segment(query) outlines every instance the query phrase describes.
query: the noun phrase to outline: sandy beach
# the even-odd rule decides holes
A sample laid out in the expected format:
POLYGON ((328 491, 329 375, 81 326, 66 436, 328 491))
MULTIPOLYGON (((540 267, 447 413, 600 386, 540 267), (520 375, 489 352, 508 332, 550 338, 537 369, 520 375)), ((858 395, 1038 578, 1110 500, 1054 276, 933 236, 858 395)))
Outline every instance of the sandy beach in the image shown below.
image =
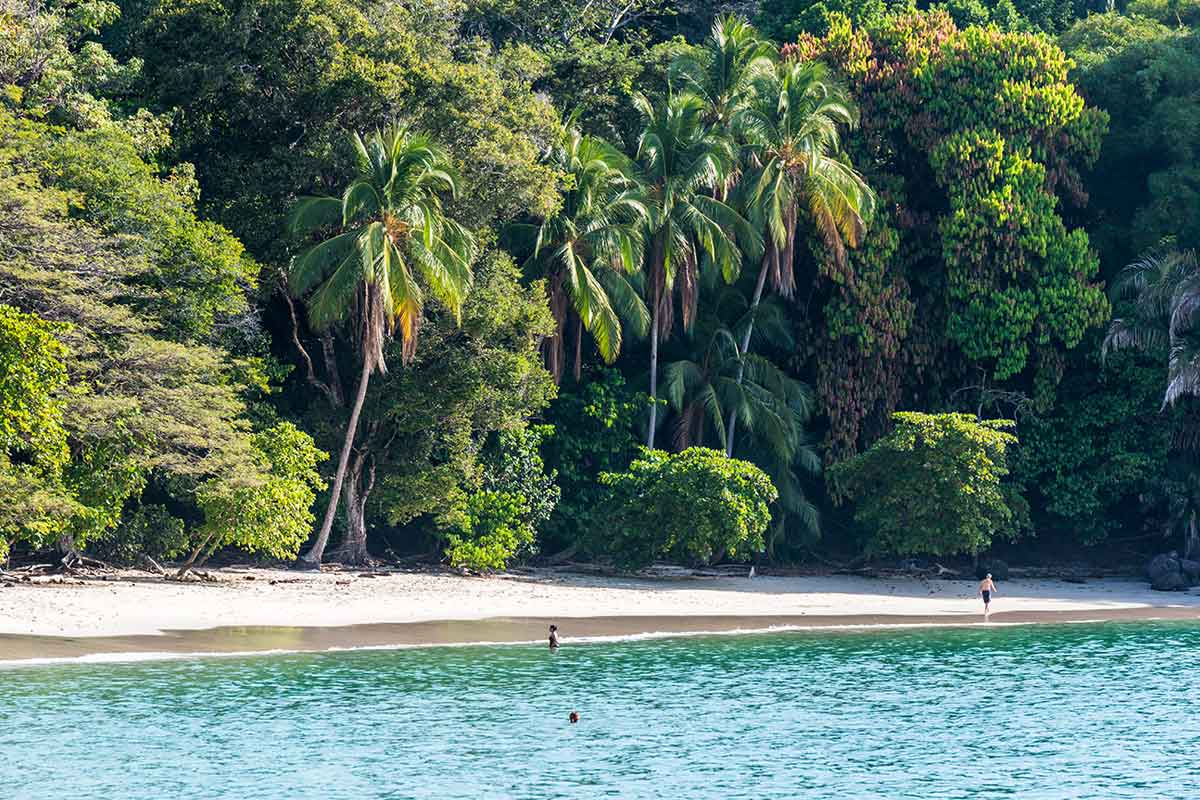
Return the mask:
MULTIPOLYGON (((481 578, 406 572, 335 572, 309 573, 267 569, 233 568, 213 571, 216 582, 175 583, 132 572, 95 580, 41 578, 0 587, 0 660, 132 652, 176 653, 330 649, 340 647, 530 640, 543 636, 547 621, 557 621, 569 637, 866 625, 954 625, 983 623, 974 581, 842 576, 660 579, 625 579, 553 574, 481 578)), ((1143 580, 1097 579, 1081 584, 1029 578, 1004 582, 993 604, 992 623, 1017 623, 1152 619, 1200 619, 1200 593, 1154 593, 1143 580)))

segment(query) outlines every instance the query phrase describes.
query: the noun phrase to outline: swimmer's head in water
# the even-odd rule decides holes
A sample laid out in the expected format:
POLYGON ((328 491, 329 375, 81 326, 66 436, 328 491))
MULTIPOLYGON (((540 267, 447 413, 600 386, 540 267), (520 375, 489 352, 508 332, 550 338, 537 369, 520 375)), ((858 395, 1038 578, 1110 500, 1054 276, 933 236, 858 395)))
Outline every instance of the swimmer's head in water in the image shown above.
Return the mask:
POLYGON ((580 718, 578 712, 572 711, 569 715, 569 723, 574 724, 578 722, 580 718))

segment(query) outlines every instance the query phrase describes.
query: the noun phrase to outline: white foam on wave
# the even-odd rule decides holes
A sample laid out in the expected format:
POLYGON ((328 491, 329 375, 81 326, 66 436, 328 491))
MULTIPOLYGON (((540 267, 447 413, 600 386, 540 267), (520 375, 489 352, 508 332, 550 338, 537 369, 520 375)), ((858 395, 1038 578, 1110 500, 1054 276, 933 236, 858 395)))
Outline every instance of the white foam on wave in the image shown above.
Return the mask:
MULTIPOLYGON (((72 656, 0 660, 0 669, 63 664, 97 664, 241 657, 254 657, 370 651, 389 651, 442 648, 499 647, 545 645, 544 639, 523 640, 483 640, 460 642, 409 643, 339 646, 318 649, 312 648, 223 651, 193 651, 189 652, 143 651, 100 653, 72 656)), ((648 641, 681 638, 754 635, 781 633, 861 632, 937 628, 1000 628, 1044 624, 1035 622, 971 622, 966 620, 949 622, 873 623, 818 625, 790 624, 759 627, 686 631, 650 631, 627 634, 602 634, 563 638, 564 645, 580 645, 648 641)), ((1099 620, 1075 620, 1070 623, 1093 624, 1099 620)))

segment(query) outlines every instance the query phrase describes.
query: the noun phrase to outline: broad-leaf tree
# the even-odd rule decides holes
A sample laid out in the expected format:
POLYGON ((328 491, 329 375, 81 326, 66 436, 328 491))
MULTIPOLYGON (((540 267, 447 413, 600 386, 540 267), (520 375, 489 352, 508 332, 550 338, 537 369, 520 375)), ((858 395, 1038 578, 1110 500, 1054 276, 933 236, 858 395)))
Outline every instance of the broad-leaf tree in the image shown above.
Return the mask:
POLYGON ((972 414, 894 413, 895 429, 865 452, 835 465, 827 473, 835 498, 853 500, 856 520, 869 533, 868 550, 878 554, 977 554, 986 549, 995 537, 1015 535, 1021 517, 1013 507, 1011 495, 1002 481, 1008 473, 1007 450, 1018 441, 1010 431, 1016 424, 1009 420, 979 420, 972 414))
MULTIPOLYGON (((340 197, 311 197, 300 200, 291 217, 292 229, 317 233, 323 239, 292 262, 288 286, 296 296, 306 297, 310 324, 319 331, 346 321, 361 362, 360 375, 324 520, 312 547, 301 559, 309 565, 319 565, 332 527, 371 374, 375 371, 386 372, 384 344, 396 332, 400 337, 402 362, 412 360, 427 293, 458 315, 471 283, 471 266, 477 252, 473 234, 446 214, 441 198, 456 193, 458 182, 445 153, 428 136, 392 125, 365 138, 353 134, 357 173, 340 197)), ((358 560, 365 557, 365 551, 347 554, 358 560)))
POLYGON ((626 567, 642 567, 660 557, 700 566, 727 558, 745 561, 765 547, 763 536, 771 520, 770 505, 778 495, 769 477, 752 463, 726 457, 723 452, 695 446, 681 453, 671 454, 658 450, 645 450, 626 472, 601 474, 601 481, 612 488, 612 537, 608 544, 615 559, 626 567))

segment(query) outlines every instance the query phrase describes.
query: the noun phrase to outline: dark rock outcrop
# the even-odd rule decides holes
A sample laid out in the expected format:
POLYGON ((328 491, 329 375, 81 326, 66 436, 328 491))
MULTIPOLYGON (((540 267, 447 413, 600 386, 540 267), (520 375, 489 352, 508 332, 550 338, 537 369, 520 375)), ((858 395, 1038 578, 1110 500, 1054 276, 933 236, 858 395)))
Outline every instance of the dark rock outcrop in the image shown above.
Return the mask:
POLYGON ((1180 591, 1200 583, 1200 562, 1180 558, 1176 551, 1158 555, 1151 559, 1147 566, 1147 575, 1151 583, 1151 589, 1162 591, 1180 591))

